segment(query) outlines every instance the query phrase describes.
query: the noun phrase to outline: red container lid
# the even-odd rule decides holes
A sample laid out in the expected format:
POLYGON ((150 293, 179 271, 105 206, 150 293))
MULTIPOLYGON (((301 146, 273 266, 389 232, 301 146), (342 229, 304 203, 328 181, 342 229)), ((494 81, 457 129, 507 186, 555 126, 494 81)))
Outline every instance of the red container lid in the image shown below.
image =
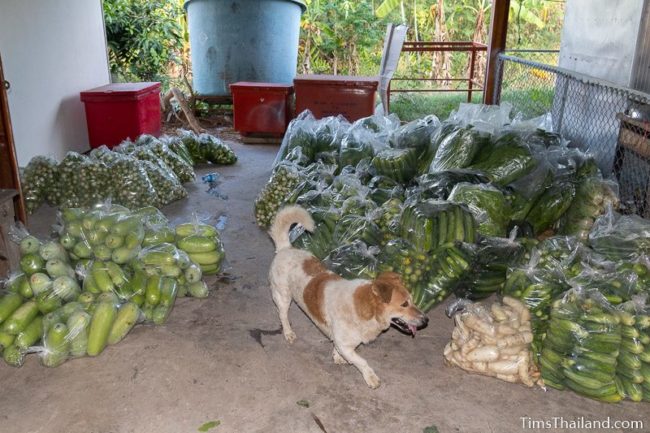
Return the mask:
POLYGON ((274 83, 254 82, 237 82, 230 85, 231 92, 233 90, 247 89, 245 90, 261 90, 289 94, 294 92, 293 85, 289 84, 274 83))
POLYGON ((161 84, 158 82, 141 82, 137 83, 113 83, 82 92, 80 94, 81 101, 118 100, 134 100, 139 99, 155 91, 159 91, 161 84))
POLYGON ((357 87, 366 87, 376 89, 379 83, 378 77, 358 76, 328 75, 309 75, 306 74, 302 75, 297 75, 294 80, 294 84, 310 84, 336 86, 357 87))

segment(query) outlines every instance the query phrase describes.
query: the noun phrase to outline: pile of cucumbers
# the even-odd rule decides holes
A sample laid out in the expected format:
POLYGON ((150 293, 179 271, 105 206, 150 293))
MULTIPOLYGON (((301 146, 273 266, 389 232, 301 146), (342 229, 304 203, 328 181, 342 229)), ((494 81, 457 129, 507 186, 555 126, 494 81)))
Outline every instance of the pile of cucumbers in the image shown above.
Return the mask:
POLYGON ((15 229, 11 236, 19 245, 21 254, 20 271, 12 273, 4 284, 4 296, 0 297, 0 350, 5 361, 11 366, 22 366, 26 353, 39 352, 42 365, 54 368, 69 359, 84 356, 97 356, 109 345, 119 343, 137 323, 165 324, 177 298, 187 296, 203 298, 208 296, 208 287, 203 278, 204 274, 215 274, 220 271, 224 253, 217 230, 206 224, 181 224, 173 229, 159 210, 149 207, 132 211, 122 206, 105 203, 86 209, 62 209, 58 229, 59 239, 42 242, 22 229, 15 229))

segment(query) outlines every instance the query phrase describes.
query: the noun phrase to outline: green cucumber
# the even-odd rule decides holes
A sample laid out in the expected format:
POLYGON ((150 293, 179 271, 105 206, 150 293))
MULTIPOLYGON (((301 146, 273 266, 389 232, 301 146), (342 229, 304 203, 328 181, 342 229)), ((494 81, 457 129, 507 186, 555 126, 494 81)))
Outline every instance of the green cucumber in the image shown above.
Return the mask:
POLYGON ((20 307, 23 303, 23 298, 20 294, 16 293, 8 293, 0 299, 0 323, 4 322, 8 318, 10 317, 12 313, 20 307))
POLYGON ((175 253, 164 251, 147 251, 146 253, 142 254, 141 259, 144 264, 150 266, 154 266, 158 267, 166 265, 175 266, 176 264, 176 260, 175 253))
POLYGON ((644 383, 644 377, 640 370, 636 369, 620 368, 617 371, 617 375, 622 378, 626 378, 632 382, 638 384, 644 383))
POLYGON ((119 235, 124 236, 131 232, 138 230, 142 225, 141 219, 138 215, 134 215, 122 219, 115 224, 111 228, 111 233, 119 235))
POLYGON ((20 261, 20 267, 23 273, 29 276, 35 273, 43 271, 45 266, 45 262, 38 254, 31 253, 23 256, 20 261))
POLYGON ((108 273, 105 263, 100 261, 95 261, 91 267, 91 274, 93 278, 94 282, 98 289, 102 292, 112 292, 115 288, 113 282, 108 273))
POLYGON ((626 378, 622 378, 620 379, 625 391, 625 393, 629 399, 635 402, 639 402, 643 400, 643 389, 641 385, 637 383, 632 382, 626 378))
POLYGON ((36 302, 39 310, 42 314, 46 314, 54 311, 58 309, 62 306, 62 300, 57 296, 51 292, 41 292, 36 297, 36 302))
POLYGON ((222 253, 218 251, 211 251, 213 252, 201 253, 191 253, 189 254, 192 261, 200 265, 213 265, 219 263, 223 257, 222 253))
POLYGON ((52 286, 52 281, 50 277, 45 273, 37 272, 29 277, 29 283, 31 288, 34 295, 38 295, 43 292, 48 291, 52 286))
POLYGON ((70 344, 67 339, 68 331, 68 327, 62 323, 57 323, 50 328, 45 335, 44 342, 45 350, 43 353, 41 360, 42 364, 47 367, 55 367, 60 365, 67 360, 69 353, 69 348, 70 344))
POLYGON ((110 302, 100 302, 96 307, 91 319, 88 337, 87 355, 92 356, 97 356, 103 351, 107 344, 108 337, 116 317, 116 308, 114 303, 110 302))
POLYGON ((188 283, 195 283, 200 281, 202 277, 202 272, 200 266, 197 265, 193 263, 185 270, 184 274, 186 279, 188 283))
POLYGON ((209 225, 203 224, 187 223, 176 226, 175 231, 177 238, 180 239, 185 238, 189 236, 196 235, 206 237, 217 237, 218 233, 215 227, 209 225))
POLYGON ((21 240, 19 244, 20 252, 24 255, 29 254, 33 254, 38 253, 41 246, 41 242, 35 236, 28 235, 21 240))
POLYGON ((102 231, 98 230, 92 230, 87 233, 85 238, 94 250, 95 249, 100 246, 105 246, 104 244, 108 235, 107 232, 102 231))
MULTIPOLYGON (((567 368, 563 368, 562 372, 566 378, 586 388, 595 390, 600 389, 608 385, 608 383, 600 381, 594 378, 587 374, 583 374, 575 371, 575 370, 567 368)), ((613 376, 612 378, 612 385, 613 383, 613 376)))
POLYGON ((575 352, 580 359, 587 359, 592 360, 607 366, 614 367, 617 365, 617 359, 619 352, 617 351, 613 353, 609 354, 601 353, 588 350, 580 350, 575 352))
POLYGON ((121 247, 114 250, 111 256, 111 260, 116 263, 121 265, 125 264, 136 257, 140 251, 140 247, 136 247, 131 249, 125 247, 121 247))
POLYGON ((31 300, 24 303, 11 314, 2 324, 1 330, 12 335, 17 335, 25 329, 26 327, 39 313, 38 305, 35 301, 31 300))
POLYGON ((40 340, 43 335, 43 316, 36 316, 30 323, 23 331, 16 336, 14 343, 17 347, 24 350, 33 345, 40 340))
POLYGON ((129 249, 133 249, 141 246, 143 240, 145 235, 144 227, 140 226, 134 231, 128 232, 124 238, 124 247, 129 249))
POLYGON ((156 275, 149 277, 147 282, 145 294, 146 303, 152 306, 156 306, 160 302, 161 288, 161 277, 156 275))
POLYGON ((92 274, 92 272, 88 272, 88 273, 84 279, 83 284, 83 291, 86 292, 93 294, 97 294, 102 293, 100 289, 97 285, 92 274))
POLYGON ((200 281, 196 282, 187 284, 187 290, 190 296, 197 298, 204 298, 208 297, 209 293, 208 285, 204 281, 200 281))
POLYGON ((611 398, 613 402, 622 400, 613 380, 610 384, 601 385, 597 388, 586 387, 580 382, 576 382, 570 379, 566 379, 564 382, 566 386, 579 394, 592 398, 598 399, 611 398))
POLYGON ((2 349, 7 347, 13 344, 14 341, 16 336, 4 332, 0 332, 0 351, 1 353, 2 349))
POLYGON ((200 265, 200 269, 201 269, 203 275, 214 275, 218 274, 221 268, 221 266, 218 262, 217 264, 209 265, 200 265))
POLYGON ((24 361, 24 355, 23 351, 18 348, 18 347, 14 345, 10 345, 4 349, 3 354, 3 358, 6 363, 11 366, 15 367, 19 367, 23 365, 24 361))
POLYGON ((642 362, 638 355, 629 353, 630 352, 621 351, 618 357, 618 361, 620 365, 625 367, 629 369, 637 370, 641 368, 642 362))
POLYGON ((181 268, 175 265, 164 265, 160 266, 160 272, 162 276, 168 277, 177 278, 181 276, 182 272, 181 268))
POLYGON ((119 265, 113 262, 109 261, 105 263, 106 269, 112 281, 115 286, 120 287, 127 282, 128 278, 126 274, 119 265))
POLYGON ((60 276, 53 281, 52 286, 52 291, 56 296, 60 298, 64 301, 70 301, 74 299, 78 296, 80 292, 80 288, 76 280, 68 276, 60 276))
POLYGON ((130 331, 138 321, 140 314, 140 309, 134 302, 127 302, 120 307, 112 326, 108 337, 107 342, 110 345, 120 342, 130 331))
POLYGON ((157 325, 161 325, 165 323, 174 305, 165 306, 167 305, 160 305, 155 307, 153 311, 152 318, 153 323, 157 325))
POLYGON ((643 344, 639 340, 635 338, 630 339, 626 338, 622 339, 620 349, 621 347, 621 351, 626 351, 633 354, 638 354, 643 353, 645 348, 643 344))
POLYGON ((45 266, 47 273, 52 278, 56 278, 62 276, 74 277, 75 273, 68 263, 59 259, 52 259, 47 261, 45 266))
POLYGON ((178 240, 177 245, 180 249, 188 253, 204 253, 213 251, 217 249, 217 243, 214 238, 203 237, 196 235, 192 235, 178 240))
POLYGON ((72 251, 74 255, 80 258, 92 258, 93 254, 92 248, 87 241, 83 240, 76 243, 72 251))
POLYGON ((178 285, 176 280, 172 278, 164 277, 160 279, 160 300, 159 304, 165 306, 172 306, 174 303, 176 298, 178 285))
POLYGON ((86 355, 88 342, 88 329, 90 322, 90 315, 82 309, 71 314, 67 320, 68 334, 67 338, 70 343, 70 356, 75 357, 81 357, 86 355))
POLYGON ((104 242, 105 246, 112 250, 121 247, 124 243, 124 237, 116 234, 108 234, 105 239, 104 242))
POLYGON ((186 270, 190 265, 191 267, 192 262, 189 256, 186 252, 181 249, 180 248, 177 252, 177 258, 176 262, 177 266, 181 268, 182 270, 186 270))
POLYGON ((99 245, 94 248, 94 252, 95 258, 101 261, 110 261, 112 257, 113 252, 114 251, 105 245, 99 245))

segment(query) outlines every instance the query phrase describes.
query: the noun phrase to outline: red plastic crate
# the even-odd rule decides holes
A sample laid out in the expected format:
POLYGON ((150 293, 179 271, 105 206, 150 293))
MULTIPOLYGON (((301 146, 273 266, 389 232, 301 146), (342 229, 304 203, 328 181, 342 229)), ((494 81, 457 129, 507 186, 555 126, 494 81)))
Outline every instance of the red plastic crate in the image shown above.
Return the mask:
POLYGON ((291 108, 291 97, 293 93, 293 86, 284 84, 246 82, 238 82, 230 85, 233 100, 234 122, 234 129, 244 136, 251 135, 279 137, 283 135, 292 117, 291 108))
POLYGON ((159 137, 161 130, 160 91, 160 82, 144 82, 140 83, 114 83, 79 93, 82 102, 84 101, 90 145, 94 148, 104 145, 114 147, 127 138, 135 139, 142 134, 150 134, 159 137))
POLYGON ((296 113, 300 113, 306 109, 310 110, 316 118, 331 116, 342 115, 350 122, 374 114, 375 94, 379 83, 377 77, 342 76, 326 75, 298 75, 294 80, 294 87, 296 95, 296 113))

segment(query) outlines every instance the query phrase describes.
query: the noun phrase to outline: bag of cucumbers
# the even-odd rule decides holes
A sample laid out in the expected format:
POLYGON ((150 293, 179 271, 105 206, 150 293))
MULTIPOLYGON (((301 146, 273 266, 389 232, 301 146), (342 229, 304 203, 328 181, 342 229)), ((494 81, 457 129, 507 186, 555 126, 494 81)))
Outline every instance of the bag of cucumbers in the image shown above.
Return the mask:
POLYGON ((622 215, 615 212, 610 208, 607 212, 596 220, 589 234, 589 245, 597 252, 613 260, 633 260, 642 255, 650 256, 650 221, 635 215, 622 215))
MULTIPOLYGON (((617 384, 617 377, 624 373, 636 377, 633 382, 642 381, 642 376, 637 376, 638 370, 627 367, 625 369, 619 368, 619 360, 623 328, 619 314, 597 290, 584 290, 578 288, 567 291, 563 298, 556 300, 553 304, 549 323, 540 358, 542 376, 545 385, 559 389, 569 389, 579 394, 599 401, 615 403, 621 401, 623 397, 617 384)), ((640 367, 637 358, 631 358, 629 366, 640 367)))
POLYGON ((324 261, 324 264, 333 272, 345 278, 350 279, 362 278, 369 279, 375 278, 377 271, 377 255, 380 249, 373 246, 369 248, 366 243, 360 240, 356 240, 351 243, 343 245, 331 251, 324 261))
POLYGON ((198 265, 204 275, 215 275, 220 272, 225 253, 217 229, 213 226, 201 223, 197 222, 180 224, 175 227, 176 246, 187 254, 192 262, 198 265))
POLYGON ((616 382, 619 393, 623 397, 636 402, 643 401, 650 402, 650 307, 647 303, 647 295, 643 295, 621 305, 617 309, 621 324, 621 341, 616 368, 616 382))

